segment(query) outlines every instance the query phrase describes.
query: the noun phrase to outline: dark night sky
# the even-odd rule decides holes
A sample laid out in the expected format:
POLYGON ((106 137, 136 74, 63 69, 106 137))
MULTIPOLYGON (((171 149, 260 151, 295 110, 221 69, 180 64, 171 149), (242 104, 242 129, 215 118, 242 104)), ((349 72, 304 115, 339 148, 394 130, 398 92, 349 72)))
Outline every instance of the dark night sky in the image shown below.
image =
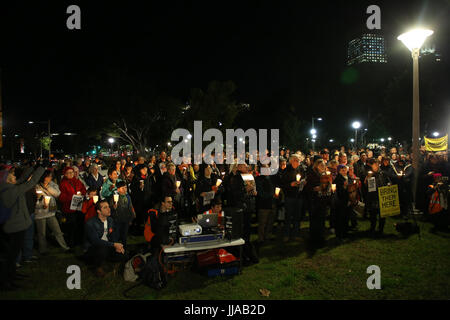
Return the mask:
POLYGON ((348 39, 366 31, 367 6, 374 3, 381 7, 381 33, 385 35, 391 50, 391 61, 398 59, 400 66, 410 65, 409 55, 395 37, 405 30, 411 22, 422 21, 435 31, 435 40, 443 53, 448 55, 449 27, 448 23, 449 1, 394 1, 333 1, 327 2, 279 1, 242 1, 130 1, 117 3, 94 1, 66 1, 18 3, 13 5, 0 4, 1 41, 0 66, 3 71, 3 105, 7 130, 28 120, 23 117, 24 111, 30 112, 27 117, 45 120, 51 113, 55 123, 71 125, 74 131, 80 130, 80 125, 68 118, 72 109, 82 104, 83 87, 91 78, 100 77, 110 67, 127 67, 135 77, 154 81, 161 91, 187 101, 190 88, 199 87, 205 89, 210 80, 234 80, 238 89, 238 100, 256 106, 257 112, 268 112, 266 103, 281 95, 289 104, 296 106, 301 114, 310 119, 316 95, 332 96, 323 107, 323 118, 339 121, 346 117, 335 112, 339 102, 339 76, 344 69, 348 39), (78 4, 81 8, 82 31, 71 31, 66 28, 66 7, 71 4, 78 4))

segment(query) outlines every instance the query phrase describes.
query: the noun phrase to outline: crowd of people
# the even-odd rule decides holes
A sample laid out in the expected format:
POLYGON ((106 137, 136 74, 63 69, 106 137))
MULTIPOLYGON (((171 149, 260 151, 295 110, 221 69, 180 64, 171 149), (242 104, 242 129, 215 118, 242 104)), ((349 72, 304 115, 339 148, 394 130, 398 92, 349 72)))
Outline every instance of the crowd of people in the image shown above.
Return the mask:
MULTIPOLYGON (((16 271, 22 265, 38 259, 33 253, 35 237, 39 256, 48 254, 48 229, 51 231, 61 249, 69 254, 74 254, 74 247, 81 247, 87 262, 93 265, 98 276, 105 276, 102 266, 106 260, 121 261, 126 256, 128 236, 143 236, 150 209, 159 210, 160 217, 175 212, 177 221, 196 222, 197 215, 208 211, 221 212, 222 208, 233 208, 241 210, 243 215, 244 265, 258 263, 259 248, 267 241, 275 240, 275 225, 283 242, 300 241, 302 222, 309 218, 309 246, 316 248, 326 246, 326 234, 334 234, 339 241, 343 241, 358 229, 358 219, 368 219, 370 223, 369 236, 377 237, 383 234, 386 219, 380 216, 378 187, 398 184, 401 216, 408 217, 413 211, 413 184, 416 173, 418 180, 415 205, 434 225, 434 230, 448 228, 448 178, 450 171, 447 153, 440 154, 422 153, 420 171, 415 173, 411 164, 411 155, 401 148, 347 150, 343 147, 337 150, 323 149, 319 152, 303 153, 282 149, 275 161, 279 168, 275 175, 262 175, 260 170, 269 166, 259 162, 259 153, 256 164, 243 163, 217 164, 213 161, 209 164, 174 164, 164 151, 150 157, 107 159, 86 157, 77 159, 25 161, 21 163, 0 164, 1 251, 2 255, 1 286, 10 291, 20 287, 16 281, 27 276, 16 271), (257 224, 257 241, 250 241, 254 219, 257 224)), ((153 245, 166 244, 169 230, 155 225, 153 245)), ((275 157, 267 152, 264 156, 275 157)))

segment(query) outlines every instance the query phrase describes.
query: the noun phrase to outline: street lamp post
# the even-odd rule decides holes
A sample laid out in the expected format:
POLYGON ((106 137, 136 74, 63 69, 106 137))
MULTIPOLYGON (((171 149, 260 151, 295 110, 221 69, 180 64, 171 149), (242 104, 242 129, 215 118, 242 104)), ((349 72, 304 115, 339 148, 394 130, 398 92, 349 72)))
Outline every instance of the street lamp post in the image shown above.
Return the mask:
MULTIPOLYGON (((314 127, 314 120, 322 121, 322 118, 320 117, 316 118, 312 117, 312 128, 310 132, 312 136, 315 136, 317 132, 315 128, 314 127)), ((312 148, 314 152, 315 149, 315 138, 317 137, 313 137, 312 142, 312 148)))
POLYGON ((357 132, 361 125, 362 124, 358 121, 354 121, 352 124, 352 126, 355 130, 355 149, 357 150, 358 145, 357 144, 357 132))
POLYGON ((111 159, 113 155, 113 144, 115 140, 113 138, 109 138, 108 140, 111 145, 111 150, 110 148, 111 153, 110 151, 111 155, 111 159))
MULTIPOLYGON (((48 152, 49 150, 49 158, 50 160, 51 150, 51 139, 50 122, 50 118, 49 120, 45 122, 46 121, 29 121, 28 124, 46 124, 48 125, 48 129, 49 145, 48 152)), ((41 143, 41 158, 42 156, 42 141, 41 143)))
POLYGON ((419 58, 420 48, 428 36, 433 34, 433 30, 419 29, 412 30, 397 37, 398 40, 402 41, 405 46, 411 51, 413 62, 413 124, 412 140, 413 161, 412 165, 416 174, 414 176, 413 193, 415 199, 416 190, 419 165, 419 158, 420 154, 419 150, 420 146, 419 138, 420 132, 420 123, 419 100, 419 64, 418 60, 419 58))

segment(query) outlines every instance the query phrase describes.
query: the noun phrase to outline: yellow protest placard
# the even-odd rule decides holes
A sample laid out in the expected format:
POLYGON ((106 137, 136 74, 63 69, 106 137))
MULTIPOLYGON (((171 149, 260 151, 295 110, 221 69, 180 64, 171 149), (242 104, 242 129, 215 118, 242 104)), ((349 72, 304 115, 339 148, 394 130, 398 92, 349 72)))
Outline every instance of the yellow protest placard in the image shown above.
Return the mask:
POLYGON ((448 149, 448 135, 446 135, 440 138, 428 138, 424 137, 426 151, 431 151, 435 152, 440 151, 447 151, 448 149))
POLYGON ((378 190, 379 197, 380 211, 380 216, 383 217, 392 216, 400 214, 400 209, 398 189, 398 185, 393 185, 389 186, 381 187, 378 190))

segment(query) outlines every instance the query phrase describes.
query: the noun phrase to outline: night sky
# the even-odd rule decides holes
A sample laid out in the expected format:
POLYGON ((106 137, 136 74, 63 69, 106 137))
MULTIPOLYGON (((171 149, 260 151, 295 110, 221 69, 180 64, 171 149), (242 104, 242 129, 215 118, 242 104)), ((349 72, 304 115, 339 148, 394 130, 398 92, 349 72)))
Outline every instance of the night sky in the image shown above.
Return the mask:
MULTIPOLYGON (((103 78, 109 69, 127 69, 129 77, 153 82, 159 91, 187 102, 191 88, 205 88, 211 80, 233 80, 237 86, 237 100, 251 105, 257 119, 274 128, 280 127, 280 123, 270 123, 271 116, 277 109, 277 104, 293 105, 300 116, 308 120, 318 110, 327 122, 324 126, 332 127, 332 123, 343 123, 347 127, 349 116, 346 112, 358 115, 358 106, 347 106, 342 95, 343 87, 339 80, 346 67, 347 44, 350 39, 368 31, 365 25, 367 19, 366 8, 373 3, 381 7, 381 34, 385 35, 388 47, 388 58, 393 70, 411 67, 410 53, 395 38, 417 21, 435 30, 434 41, 443 57, 443 68, 448 71, 449 1, 332 1, 328 3, 321 1, 240 1, 129 1, 117 3, 93 1, 18 2, 0 5, 1 52, 0 65, 2 69, 3 105, 6 132, 17 130, 30 119, 45 120, 51 117, 56 131, 68 126, 67 131, 80 132, 82 126, 76 119, 77 112, 90 112, 82 109, 87 85, 103 78), (75 3, 81 7, 81 30, 67 30, 66 25, 66 7, 75 3)), ((447 94, 441 100, 437 112, 448 112, 450 101, 447 94)), ((108 112, 108 106, 100 104, 99 109, 108 112)))

